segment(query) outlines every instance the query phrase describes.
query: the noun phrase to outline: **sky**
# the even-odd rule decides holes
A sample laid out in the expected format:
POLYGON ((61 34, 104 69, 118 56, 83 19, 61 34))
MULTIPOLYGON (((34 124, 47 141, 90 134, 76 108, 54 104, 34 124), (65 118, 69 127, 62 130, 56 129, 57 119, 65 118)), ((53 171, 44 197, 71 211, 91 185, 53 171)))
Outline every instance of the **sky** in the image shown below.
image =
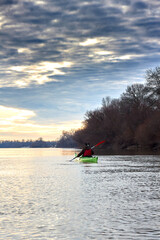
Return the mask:
POLYGON ((136 83, 145 83, 146 69, 153 69, 159 65, 160 59, 160 1, 156 0, 143 0, 141 1, 131 0, 22 0, 0 0, 0 140, 25 139, 36 139, 41 137, 45 140, 56 140, 61 136, 62 132, 80 128, 82 124, 86 112, 101 107, 102 99, 106 97, 117 98, 124 92, 127 86, 136 83))

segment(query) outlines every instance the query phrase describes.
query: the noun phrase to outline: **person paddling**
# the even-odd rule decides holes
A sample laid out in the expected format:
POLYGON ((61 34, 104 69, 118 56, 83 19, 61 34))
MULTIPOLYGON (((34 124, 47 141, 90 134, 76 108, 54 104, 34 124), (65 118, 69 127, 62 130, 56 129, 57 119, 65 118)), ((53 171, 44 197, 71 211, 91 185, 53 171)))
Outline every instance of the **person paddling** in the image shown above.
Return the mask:
POLYGON ((90 144, 91 143, 85 143, 85 145, 83 149, 81 151, 77 156, 78 157, 82 156, 85 157, 93 157, 91 156, 95 153, 94 152, 91 147, 90 144))
POLYGON ((91 147, 90 148, 90 144, 89 143, 85 143, 85 146, 80 153, 70 160, 68 161, 72 162, 75 158, 82 156, 81 155, 84 157, 92 157, 92 154, 94 154, 93 149, 103 143, 107 141, 105 140, 102 141, 91 147))

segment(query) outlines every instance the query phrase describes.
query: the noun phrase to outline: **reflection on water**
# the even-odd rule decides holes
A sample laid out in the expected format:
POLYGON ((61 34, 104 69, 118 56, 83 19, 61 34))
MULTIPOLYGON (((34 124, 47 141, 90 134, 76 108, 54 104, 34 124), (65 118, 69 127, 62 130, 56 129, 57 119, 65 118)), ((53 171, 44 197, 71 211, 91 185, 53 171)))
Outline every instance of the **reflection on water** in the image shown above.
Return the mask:
POLYGON ((53 149, 0 149, 0 183, 1 181, 0 194, 1 198, 0 205, 0 240, 19 240, 23 239, 30 240, 66 239, 71 240, 79 240, 94 239, 98 240, 115 239, 127 239, 132 240, 145 239, 150 240, 155 239, 160 240, 160 234, 160 156, 99 156, 99 164, 81 164, 67 161, 74 156, 75 150, 53 149))
POLYGON ((76 155, 74 154, 79 152, 82 150, 80 149, 73 149, 75 150, 71 149, 58 149, 61 150, 61 154, 66 156, 67 155, 74 157, 72 156, 76 155))

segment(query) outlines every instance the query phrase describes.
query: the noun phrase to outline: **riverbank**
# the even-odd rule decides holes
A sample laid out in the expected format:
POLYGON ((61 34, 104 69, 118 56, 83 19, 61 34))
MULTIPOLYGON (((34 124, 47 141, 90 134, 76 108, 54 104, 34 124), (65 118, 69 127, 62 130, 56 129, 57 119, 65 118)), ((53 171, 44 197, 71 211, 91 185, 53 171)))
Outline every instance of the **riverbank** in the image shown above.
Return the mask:
POLYGON ((114 148, 116 149, 111 148, 95 149, 95 151, 94 151, 96 155, 160 155, 160 149, 141 148, 131 147, 123 149, 119 148, 114 148))

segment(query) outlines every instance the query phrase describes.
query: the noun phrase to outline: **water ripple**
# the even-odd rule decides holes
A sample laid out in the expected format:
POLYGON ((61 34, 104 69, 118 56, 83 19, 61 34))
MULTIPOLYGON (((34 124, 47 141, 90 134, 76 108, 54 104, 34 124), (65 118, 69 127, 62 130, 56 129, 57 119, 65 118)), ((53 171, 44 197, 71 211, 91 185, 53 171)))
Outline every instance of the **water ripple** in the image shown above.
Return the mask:
POLYGON ((89 164, 67 163, 68 156, 72 157, 72 151, 56 152, 56 149, 22 149, 16 149, 8 150, 8 156, 6 150, 0 149, 0 180, 1 184, 0 193, 1 198, 0 205, 0 240, 47 240, 52 239, 85 240, 89 239, 104 240, 108 239, 125 240, 141 240, 145 239, 150 240, 160 240, 160 206, 159 202, 160 198, 160 156, 99 156, 99 164, 89 164))

